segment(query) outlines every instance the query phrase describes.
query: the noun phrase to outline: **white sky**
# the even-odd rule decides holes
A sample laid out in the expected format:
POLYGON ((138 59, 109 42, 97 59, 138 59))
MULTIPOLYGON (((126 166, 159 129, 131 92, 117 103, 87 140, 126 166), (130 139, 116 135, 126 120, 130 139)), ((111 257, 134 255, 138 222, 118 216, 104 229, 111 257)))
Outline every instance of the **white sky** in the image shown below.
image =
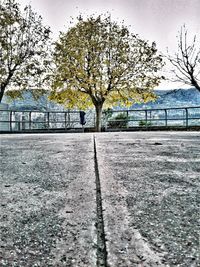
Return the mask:
MULTIPOLYGON (((168 47, 170 51, 175 51, 177 42, 176 40, 176 36, 182 25, 186 24, 191 37, 196 34, 200 36, 200 0, 17 0, 22 6, 30 4, 36 12, 42 16, 45 24, 50 26, 53 33, 54 38, 58 37, 60 31, 66 31, 70 21, 70 17, 77 17, 80 13, 84 15, 99 14, 108 12, 111 13, 112 19, 119 21, 119 22, 124 20, 125 24, 131 26, 131 31, 138 34, 144 39, 148 40, 151 42, 155 41, 158 49, 164 53, 166 53, 166 48, 168 47)), ((164 82, 159 87, 171 88, 180 87, 182 86, 164 82)))

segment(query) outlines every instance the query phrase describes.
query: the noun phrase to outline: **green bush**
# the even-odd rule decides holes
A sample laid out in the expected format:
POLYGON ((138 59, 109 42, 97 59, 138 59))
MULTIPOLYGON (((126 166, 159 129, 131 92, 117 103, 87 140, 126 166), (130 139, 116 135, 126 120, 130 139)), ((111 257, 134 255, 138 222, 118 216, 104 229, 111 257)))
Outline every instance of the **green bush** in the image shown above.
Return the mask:
POLYGON ((147 121, 142 120, 140 121, 139 122, 139 126, 151 126, 153 124, 151 122, 147 122, 147 121))
POLYGON ((108 122, 108 125, 106 126, 113 128, 124 128, 128 126, 128 117, 126 113, 119 113, 119 114, 113 117, 112 116, 108 122))

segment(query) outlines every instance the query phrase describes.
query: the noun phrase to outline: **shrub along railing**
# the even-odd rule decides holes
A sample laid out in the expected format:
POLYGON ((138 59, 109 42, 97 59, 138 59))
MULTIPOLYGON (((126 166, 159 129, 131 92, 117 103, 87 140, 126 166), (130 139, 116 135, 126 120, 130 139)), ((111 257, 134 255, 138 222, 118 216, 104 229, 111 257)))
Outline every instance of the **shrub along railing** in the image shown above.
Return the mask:
MULTIPOLYGON (((163 128, 170 127, 187 127, 200 126, 200 105, 195 107, 170 108, 158 109, 141 109, 119 110, 108 110, 103 112, 102 122, 102 126, 105 130, 114 129, 140 128, 163 127, 163 128)), ((55 130, 72 130, 83 129, 80 120, 80 111, 36 111, 0 110, 0 132, 25 132, 44 131, 46 132, 55 130)), ((91 111, 87 111, 85 116, 86 122, 83 128, 94 128, 95 124, 95 112, 90 110, 91 111)))

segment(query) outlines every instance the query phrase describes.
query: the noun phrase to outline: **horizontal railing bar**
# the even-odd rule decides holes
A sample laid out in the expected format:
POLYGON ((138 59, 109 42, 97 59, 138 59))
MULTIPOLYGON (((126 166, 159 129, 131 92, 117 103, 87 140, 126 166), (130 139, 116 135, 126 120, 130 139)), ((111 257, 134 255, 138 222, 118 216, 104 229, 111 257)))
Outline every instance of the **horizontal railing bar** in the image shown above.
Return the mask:
MULTIPOLYGON (((40 123, 40 124, 44 123, 42 124, 48 123, 47 121, 42 122, 42 121, 35 122, 25 121, 27 122, 23 121, 13 121, 10 123, 28 123, 35 124, 40 123)), ((172 119, 168 118, 167 121, 181 121, 186 120, 186 118, 176 118, 172 119)), ((131 118, 131 120, 127 120, 126 122, 130 122, 147 121, 144 119, 132 120, 131 118)), ((165 119, 149 119, 147 120, 148 122, 153 121, 166 121, 165 119)), ((106 122, 124 122, 126 121, 124 120, 110 120, 108 121, 106 122)), ((67 124, 80 123, 79 121, 68 121, 70 122, 66 122, 67 124)), ((64 122, 48 122, 51 123, 57 124, 61 123, 65 124, 66 123, 64 122)), ((188 120, 196 120, 200 119, 200 118, 188 118, 188 120)), ((2 123, 8 123, 11 121, 0 121, 2 123)))
MULTIPOLYGON (((28 120, 26 121, 12 120, 11 123, 34 123, 32 124, 37 123, 48 123, 48 121, 28 121, 28 120)), ((128 121, 126 122, 133 121, 138 121, 145 120, 145 118, 140 118, 142 119, 136 119, 120 120, 109 120, 106 122, 121 122, 128 121)), ((71 121, 49 121, 49 123, 80 123, 80 121, 78 120, 74 121, 70 120, 71 121)), ((165 121, 166 119, 164 118, 152 119, 154 118, 148 118, 147 122, 148 121, 163 121, 161 120, 165 121)), ((169 120, 183 120, 187 119, 184 117, 180 117, 182 118, 167 118, 168 121, 169 120)), ((188 117, 188 120, 196 120, 200 119, 200 117, 188 117)), ((0 122, 7 123, 11 122, 8 120, 3 120, 1 121, 0 119, 0 122)))
MULTIPOLYGON (((158 111, 173 110, 177 110, 194 109, 199 109, 200 107, 200 106, 189 106, 185 107, 180 107, 162 108, 155 108, 149 109, 151 108, 145 109, 136 109, 118 110, 111 110, 111 112, 139 112, 146 111, 144 112, 154 111, 158 111)), ((1 109, 0 111, 4 112, 8 112, 25 113, 46 113, 44 114, 50 113, 67 114, 71 114, 71 113, 75 114, 79 114, 81 112, 79 111, 45 111, 27 110, 22 110, 24 111, 16 110, 1 109)), ((106 111, 103 111, 103 113, 106 113, 106 111)))
POLYGON ((0 110, 0 111, 7 112, 23 113, 31 113, 29 112, 34 113, 46 113, 44 114, 51 113, 62 113, 60 114, 64 113, 69 114, 73 113, 78 114, 81 112, 79 111, 44 111, 28 110, 22 110, 24 111, 17 110, 1 109, 0 110))
MULTIPOLYGON (((22 120, 12 120, 11 122, 14 123, 48 123, 48 121, 36 121, 22 120)), ((77 122, 79 123, 81 121, 77 120, 71 120, 67 121, 49 121, 49 123, 68 123, 68 122, 72 123, 77 122)), ((0 122, 9 122, 11 121, 7 120, 1 121, 0 119, 0 122)))
MULTIPOLYGON (((200 107, 200 106, 190 106, 188 107, 182 107, 166 108, 161 108, 145 109, 136 109, 120 110, 110 110, 110 112, 135 112, 148 111, 146 112, 151 111, 156 111, 160 110, 158 111, 173 110, 179 110, 192 109, 190 108, 195 109, 195 108, 199 109, 200 107)), ((103 113, 106 113, 106 111, 103 111, 103 113)))
MULTIPOLYGON (((134 121, 138 121, 145 120, 145 118, 140 118, 142 119, 136 119, 120 120, 115 119, 117 120, 109 120, 106 122, 122 122, 127 121, 125 122, 134 121)), ((147 121, 149 122, 150 121, 166 121, 166 119, 164 118, 153 119, 153 117, 151 120, 149 117, 147 121)), ((182 118, 167 118, 167 120, 183 120, 187 119, 184 117, 180 117, 182 118)), ((193 119, 193 120, 200 119, 200 117, 195 118, 190 118, 189 116, 188 120, 192 120, 193 119)))

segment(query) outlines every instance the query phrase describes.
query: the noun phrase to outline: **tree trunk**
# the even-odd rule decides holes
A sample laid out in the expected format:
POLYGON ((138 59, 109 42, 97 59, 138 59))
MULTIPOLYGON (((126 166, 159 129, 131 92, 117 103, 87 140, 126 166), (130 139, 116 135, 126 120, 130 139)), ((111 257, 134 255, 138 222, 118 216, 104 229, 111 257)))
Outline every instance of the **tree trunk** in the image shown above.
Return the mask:
POLYGON ((95 106, 96 112, 96 132, 101 132, 101 124, 102 110, 103 105, 101 104, 99 104, 95 106))
POLYGON ((0 84, 0 103, 1 103, 5 90, 9 83, 14 73, 14 68, 13 70, 9 72, 8 76, 5 81, 0 84))
POLYGON ((1 103, 4 93, 6 86, 2 85, 1 84, 0 91, 0 103, 1 103))
POLYGON ((200 87, 196 80, 192 77, 191 79, 191 83, 200 93, 200 87))

